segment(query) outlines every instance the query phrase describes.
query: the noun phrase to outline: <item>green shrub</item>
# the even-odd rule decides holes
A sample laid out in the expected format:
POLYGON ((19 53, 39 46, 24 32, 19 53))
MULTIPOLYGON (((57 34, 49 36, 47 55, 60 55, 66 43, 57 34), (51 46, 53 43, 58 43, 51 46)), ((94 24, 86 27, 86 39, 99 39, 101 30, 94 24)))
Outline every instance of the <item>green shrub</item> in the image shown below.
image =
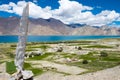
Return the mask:
POLYGON ((45 50, 50 47, 47 45, 42 45, 38 47, 44 50, 45 50))
POLYGON ((107 57, 108 56, 107 52, 103 51, 100 52, 100 57, 107 57))
POLYGON ((87 60, 83 60, 82 63, 84 64, 88 64, 88 61, 87 60))
POLYGON ((82 46, 81 48, 79 45, 78 50, 82 50, 82 46))
POLYGON ((16 47, 18 45, 12 45, 9 47, 16 47))
POLYGON ((11 52, 6 52, 6 56, 11 57, 9 58, 14 58, 16 56, 11 52))

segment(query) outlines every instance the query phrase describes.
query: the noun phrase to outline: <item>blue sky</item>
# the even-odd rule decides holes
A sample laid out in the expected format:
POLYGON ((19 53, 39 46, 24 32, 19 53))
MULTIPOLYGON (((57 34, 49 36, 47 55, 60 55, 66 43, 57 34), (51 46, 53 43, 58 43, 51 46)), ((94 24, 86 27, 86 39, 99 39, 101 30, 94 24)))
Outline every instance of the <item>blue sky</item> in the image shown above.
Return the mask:
POLYGON ((120 25, 120 7, 119 9, 120 0, 0 0, 0 17, 18 16, 21 16, 22 14, 22 10, 27 2, 29 1, 30 3, 30 17, 35 18, 42 18, 46 19, 50 18, 54 18, 58 19, 67 24, 74 23, 86 24, 94 26, 112 25, 119 27, 120 25))

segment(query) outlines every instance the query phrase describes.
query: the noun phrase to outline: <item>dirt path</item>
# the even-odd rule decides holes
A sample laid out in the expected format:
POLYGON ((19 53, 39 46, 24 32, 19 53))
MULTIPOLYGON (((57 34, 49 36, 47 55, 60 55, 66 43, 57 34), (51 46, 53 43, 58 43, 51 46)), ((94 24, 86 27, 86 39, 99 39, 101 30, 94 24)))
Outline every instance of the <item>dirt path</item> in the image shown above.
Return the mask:
POLYGON ((64 64, 60 64, 52 62, 46 61, 28 61, 34 65, 31 66, 38 68, 47 67, 51 67, 56 68, 57 71, 60 72, 71 74, 79 74, 87 70, 85 69, 74 66, 69 66, 64 64))
POLYGON ((2 63, 1 65, 0 63, 0 71, 1 73, 5 73, 6 71, 6 63, 2 63))
POLYGON ((118 66, 113 68, 112 68, 100 71, 94 73, 90 73, 82 75, 71 75, 65 76, 62 74, 57 73, 53 72, 47 72, 41 75, 36 77, 35 80, 120 80, 120 66, 118 66))
POLYGON ((0 63, 0 80, 9 80, 10 77, 9 74, 6 73, 6 63, 2 63, 1 65, 0 63))

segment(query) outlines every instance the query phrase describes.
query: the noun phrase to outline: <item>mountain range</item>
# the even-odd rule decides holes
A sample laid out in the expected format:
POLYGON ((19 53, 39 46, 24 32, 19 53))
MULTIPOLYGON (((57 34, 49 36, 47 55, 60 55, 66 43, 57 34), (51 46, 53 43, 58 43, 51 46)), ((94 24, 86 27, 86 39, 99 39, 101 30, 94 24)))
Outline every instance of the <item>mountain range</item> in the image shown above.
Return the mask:
MULTIPOLYGON (((74 24, 65 24, 59 20, 52 18, 48 19, 44 19, 40 18, 36 19, 30 18, 29 21, 29 27, 28 34, 31 35, 120 35, 120 28, 116 27, 102 26, 100 27, 96 26, 92 26, 84 24, 78 24, 80 23, 74 24)), ((18 17, 12 17, 6 18, 0 17, 0 35, 16 35, 20 34, 18 33, 20 21, 20 18, 18 17)))

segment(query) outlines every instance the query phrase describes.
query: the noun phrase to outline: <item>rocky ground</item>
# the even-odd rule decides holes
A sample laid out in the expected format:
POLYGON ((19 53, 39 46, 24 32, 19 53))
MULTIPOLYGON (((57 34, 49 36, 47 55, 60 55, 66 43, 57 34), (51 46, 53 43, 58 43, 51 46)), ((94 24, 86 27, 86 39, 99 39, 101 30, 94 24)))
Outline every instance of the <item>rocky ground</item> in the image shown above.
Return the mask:
POLYGON ((35 80, 120 80, 120 66, 116 66, 118 67, 111 68, 104 70, 92 73, 89 73, 81 75, 68 75, 66 76, 62 74, 53 72, 47 72, 39 76, 35 77, 35 80))

